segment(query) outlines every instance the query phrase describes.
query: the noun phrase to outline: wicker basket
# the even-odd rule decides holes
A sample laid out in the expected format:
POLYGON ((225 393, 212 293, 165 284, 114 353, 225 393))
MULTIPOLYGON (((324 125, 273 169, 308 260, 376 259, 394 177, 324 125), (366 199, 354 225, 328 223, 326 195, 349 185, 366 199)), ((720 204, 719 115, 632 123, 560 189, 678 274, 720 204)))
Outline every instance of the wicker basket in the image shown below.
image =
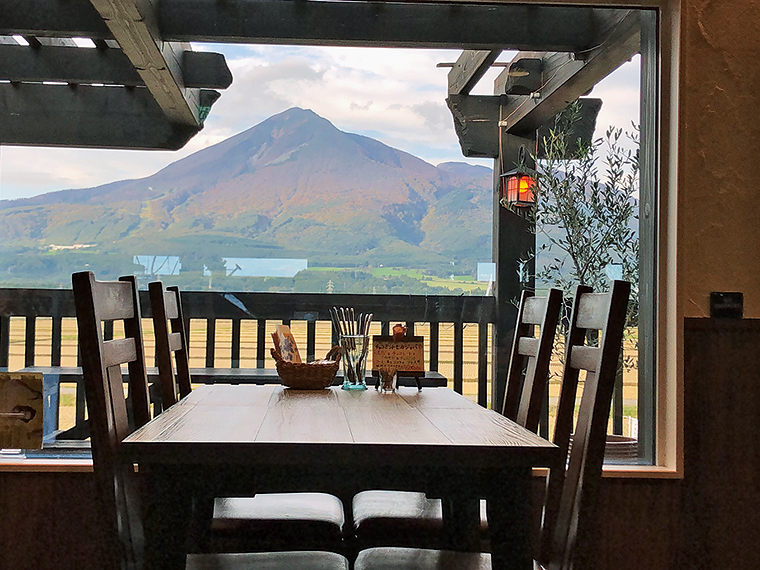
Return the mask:
POLYGON ((341 351, 339 347, 335 346, 329 351, 324 360, 305 363, 296 363, 283 360, 280 352, 274 349, 269 349, 276 363, 276 368, 283 385, 293 389, 306 390, 312 390, 323 389, 331 385, 339 368, 341 351))

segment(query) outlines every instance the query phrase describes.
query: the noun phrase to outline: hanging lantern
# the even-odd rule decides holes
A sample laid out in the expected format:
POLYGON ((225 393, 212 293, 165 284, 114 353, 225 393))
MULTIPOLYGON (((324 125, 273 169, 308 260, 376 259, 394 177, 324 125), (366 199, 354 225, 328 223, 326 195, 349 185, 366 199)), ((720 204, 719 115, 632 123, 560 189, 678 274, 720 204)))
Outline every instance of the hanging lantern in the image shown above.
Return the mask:
POLYGON ((501 201, 504 205, 509 204, 518 207, 531 207, 535 202, 533 187, 536 183, 534 178, 517 170, 514 170, 500 175, 501 181, 501 201))

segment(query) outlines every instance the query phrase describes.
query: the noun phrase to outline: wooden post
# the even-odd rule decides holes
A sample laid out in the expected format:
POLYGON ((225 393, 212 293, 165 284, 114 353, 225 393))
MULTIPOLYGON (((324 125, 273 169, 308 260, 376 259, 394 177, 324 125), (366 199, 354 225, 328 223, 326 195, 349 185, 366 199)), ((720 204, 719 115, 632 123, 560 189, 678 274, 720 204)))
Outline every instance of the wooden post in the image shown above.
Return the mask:
POLYGON ((520 154, 524 155, 525 166, 534 167, 532 155, 535 144, 532 140, 502 133, 501 157, 495 161, 494 172, 493 240, 492 244, 493 260, 496 265, 496 282, 494 290, 497 305, 496 310, 497 316, 496 325, 493 329, 493 345, 494 349, 491 402, 492 409, 501 410, 504 395, 507 369, 509 364, 509 356, 517 315, 517 302, 523 287, 534 287, 535 262, 530 254, 535 251, 535 237, 533 225, 523 217, 501 206, 500 201, 500 171, 503 165, 506 170, 511 170, 518 162, 520 154), (520 272, 520 261, 530 258, 527 268, 520 272), (527 282, 520 282, 520 273, 525 274, 527 269, 527 282))

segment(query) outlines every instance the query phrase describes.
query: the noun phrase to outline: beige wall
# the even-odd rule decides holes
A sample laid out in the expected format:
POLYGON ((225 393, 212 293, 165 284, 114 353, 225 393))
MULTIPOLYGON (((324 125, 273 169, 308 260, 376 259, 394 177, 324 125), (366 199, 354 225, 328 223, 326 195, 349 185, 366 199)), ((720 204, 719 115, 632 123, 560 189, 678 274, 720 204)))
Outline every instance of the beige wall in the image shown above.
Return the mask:
POLYGON ((679 304, 684 316, 709 316, 709 292, 714 291, 743 291, 745 301, 745 317, 760 317, 760 64, 760 2, 752 0, 687 0, 682 3, 682 45, 680 61, 679 198, 679 304))

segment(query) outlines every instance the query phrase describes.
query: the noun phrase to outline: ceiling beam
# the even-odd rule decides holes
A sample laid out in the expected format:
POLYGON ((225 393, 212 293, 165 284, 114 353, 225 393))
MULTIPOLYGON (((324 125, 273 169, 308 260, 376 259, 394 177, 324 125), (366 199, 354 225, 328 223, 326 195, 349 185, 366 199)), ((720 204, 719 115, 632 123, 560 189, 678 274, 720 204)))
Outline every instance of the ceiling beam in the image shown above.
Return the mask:
MULTIPOLYGON (((546 51, 580 51, 593 47, 600 23, 623 11, 619 9, 515 4, 449 4, 418 2, 349 2, 330 0, 316 2, 296 0, 161 0, 157 5, 160 37, 166 41, 192 41, 318 45, 386 46, 474 49, 526 49, 546 51)), ((0 35, 20 34, 59 37, 83 36, 98 39, 109 39, 114 36, 87 0, 26 0, 19 2, 4 0, 0 5, 0 35)))
POLYGON ((23 1, 3 0, 0 4, 0 35, 19 35, 65 37, 88 37, 94 39, 112 39, 113 35, 97 11, 88 0, 28 0, 23 1))
POLYGON ((177 150, 202 128, 170 123, 146 88, 106 87, 31 84, 27 83, 15 84, 0 84, 0 143, 18 145, 177 150))
POLYGON ((495 158, 499 156, 499 110, 504 98, 499 96, 467 95, 450 94, 446 101, 453 118, 455 130, 464 157, 486 157, 495 158))
POLYGON ((501 52, 501 50, 465 50, 459 57, 451 70, 448 74, 448 91, 449 95, 468 95, 476 84, 490 68, 501 52))
POLYGON ((185 87, 216 89, 225 89, 231 85, 233 78, 223 54, 212 52, 205 52, 185 50, 182 54, 181 68, 185 87))
POLYGON ((42 46, 35 48, 17 45, 0 45, 0 79, 31 82, 54 81, 73 83, 97 83, 135 86, 145 84, 129 60, 121 50, 111 49, 101 50, 72 47, 42 46))
MULTIPOLYGON (((640 51, 640 27, 638 11, 632 10, 614 26, 609 26, 610 32, 605 36, 597 40, 598 47, 582 54, 582 58, 563 53, 551 53, 543 55, 543 83, 538 97, 528 96, 509 96, 507 105, 503 108, 501 125, 508 132, 518 135, 525 135, 535 131, 574 101, 591 90, 596 84, 640 51)), ((496 80, 497 93, 503 93, 503 87, 507 81, 508 67, 496 80)), ((514 59, 520 59, 535 54, 518 54, 514 59)))
MULTIPOLYGON (((144 81, 121 49, 89 49, 74 47, 41 46, 36 48, 22 46, 15 44, 0 44, 0 79, 27 82, 53 81, 80 84, 99 84, 137 86, 144 86, 144 81)), ((185 87, 217 89, 224 89, 231 84, 232 77, 223 55, 210 52, 190 52, 182 54, 182 69, 185 87)))
POLYGON ((157 0, 143 0, 139 2, 132 0, 89 0, 101 16, 162 110, 170 122, 195 128, 202 124, 199 114, 199 91, 192 89, 186 89, 183 83, 181 65, 182 52, 189 48, 189 44, 185 45, 162 41, 158 31, 157 0))
POLYGON ((321 1, 317 2, 252 0, 162 0, 159 7, 162 37, 174 40, 220 42, 374 46, 457 47, 467 49, 543 49, 556 51, 588 49, 595 34, 593 8, 488 4, 448 5, 430 3, 321 1))

